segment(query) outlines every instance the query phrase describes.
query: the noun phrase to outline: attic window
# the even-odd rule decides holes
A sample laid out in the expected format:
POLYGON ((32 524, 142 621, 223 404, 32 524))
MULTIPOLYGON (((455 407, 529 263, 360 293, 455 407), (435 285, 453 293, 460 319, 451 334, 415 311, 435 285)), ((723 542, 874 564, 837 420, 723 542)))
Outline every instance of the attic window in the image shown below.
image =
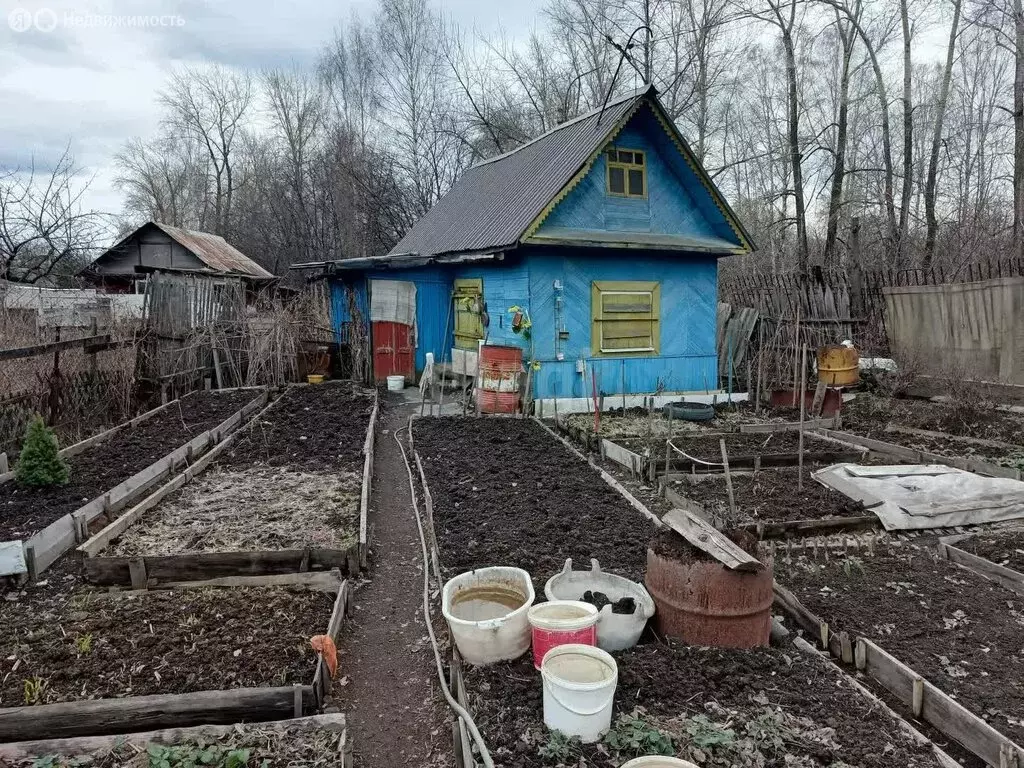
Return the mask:
POLYGON ((645 155, 644 151, 625 149, 613 148, 607 150, 607 194, 618 196, 640 198, 647 197, 645 155))

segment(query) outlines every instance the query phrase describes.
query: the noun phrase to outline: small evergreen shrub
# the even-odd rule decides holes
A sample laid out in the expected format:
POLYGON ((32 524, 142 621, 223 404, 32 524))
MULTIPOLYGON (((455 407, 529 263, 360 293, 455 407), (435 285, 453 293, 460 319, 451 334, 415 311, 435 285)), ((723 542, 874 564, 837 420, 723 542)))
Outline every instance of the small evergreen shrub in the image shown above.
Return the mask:
POLYGON ((53 432, 45 424, 42 418, 37 415, 29 422, 20 456, 15 468, 15 480, 23 485, 41 487, 66 484, 69 479, 69 466, 59 454, 58 442, 53 432))

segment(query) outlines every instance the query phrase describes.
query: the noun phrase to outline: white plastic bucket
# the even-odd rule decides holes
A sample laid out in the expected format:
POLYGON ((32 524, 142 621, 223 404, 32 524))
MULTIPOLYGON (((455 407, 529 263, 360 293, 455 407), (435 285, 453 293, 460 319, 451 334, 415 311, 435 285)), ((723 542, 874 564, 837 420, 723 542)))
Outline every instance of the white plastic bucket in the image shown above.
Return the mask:
POLYGON ((536 599, 530 575, 521 568, 494 566, 474 570, 457 576, 445 583, 442 593, 442 613, 448 624, 450 633, 463 659, 474 665, 484 665, 518 658, 530 648, 531 629, 528 619, 528 610, 536 599))
POLYGON ((658 756, 646 756, 633 759, 624 764, 619 768, 699 768, 696 764, 672 757, 658 756))
POLYGON ((625 597, 632 597, 637 605, 634 614, 614 614, 610 605, 605 605, 600 611, 597 626, 597 647, 607 651, 619 651, 633 647, 638 641, 649 618, 655 614, 655 602, 642 585, 620 576, 602 571, 598 560, 591 558, 591 571, 573 571, 571 558, 566 560, 563 570, 551 577, 545 584, 545 595, 548 600, 579 600, 586 590, 603 592, 613 602, 625 597))
POLYGON ((617 664, 607 652, 595 647, 577 644, 567 644, 552 648, 544 657, 540 670, 543 681, 543 705, 544 723, 550 730, 557 730, 571 737, 578 737, 584 743, 596 742, 610 729, 615 690, 617 685, 617 664))
POLYGON ((528 610, 528 619, 532 628, 532 640, 534 663, 535 668, 539 669, 545 655, 550 649, 559 645, 568 644, 596 645, 596 625, 600 616, 596 607, 588 603, 577 601, 560 600, 536 604, 528 610))
POLYGON ((389 375, 387 378, 387 386, 389 391, 402 391, 405 387, 405 375, 389 375))

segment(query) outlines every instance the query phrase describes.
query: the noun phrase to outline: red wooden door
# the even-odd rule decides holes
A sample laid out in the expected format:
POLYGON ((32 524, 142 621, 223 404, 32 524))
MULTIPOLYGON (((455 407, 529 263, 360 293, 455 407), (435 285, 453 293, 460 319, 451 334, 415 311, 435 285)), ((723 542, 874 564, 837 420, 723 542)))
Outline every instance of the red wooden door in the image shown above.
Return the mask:
POLYGON ((415 348, 413 342, 411 326, 402 323, 382 321, 374 321, 372 327, 374 376, 377 381, 384 381, 388 375, 404 375, 410 383, 414 380, 415 348))

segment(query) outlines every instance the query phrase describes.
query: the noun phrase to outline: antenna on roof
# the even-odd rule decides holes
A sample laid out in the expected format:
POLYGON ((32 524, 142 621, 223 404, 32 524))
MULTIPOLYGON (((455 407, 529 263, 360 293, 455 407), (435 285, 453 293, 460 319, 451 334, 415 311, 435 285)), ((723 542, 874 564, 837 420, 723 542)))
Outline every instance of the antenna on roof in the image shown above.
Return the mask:
POLYGON ((636 34, 642 30, 646 30, 648 34, 653 34, 653 30, 646 24, 637 27, 630 35, 624 47, 616 44, 610 35, 606 35, 607 42, 620 52, 620 57, 610 83, 603 103, 594 128, 600 125, 602 117, 614 88, 617 77, 621 69, 624 60, 628 60, 630 64, 645 80, 645 85, 649 85, 644 74, 639 68, 628 53, 633 46, 633 39, 636 34))

